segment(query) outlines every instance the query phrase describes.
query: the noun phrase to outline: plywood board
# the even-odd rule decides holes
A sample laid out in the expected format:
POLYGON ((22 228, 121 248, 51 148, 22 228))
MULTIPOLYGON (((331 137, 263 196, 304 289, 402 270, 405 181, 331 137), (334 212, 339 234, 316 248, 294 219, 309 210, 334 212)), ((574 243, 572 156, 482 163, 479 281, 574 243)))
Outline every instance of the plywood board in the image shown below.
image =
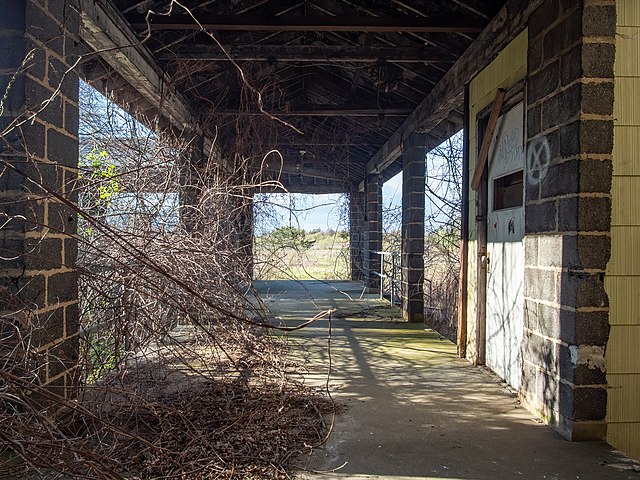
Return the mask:
POLYGON ((614 161, 613 172, 614 176, 636 176, 640 175, 640 135, 638 126, 616 125, 614 128, 614 144, 613 153, 614 161))
MULTIPOLYGON (((497 89, 502 88, 508 89, 527 76, 528 29, 525 29, 482 71, 471 81, 469 89, 470 117, 469 139, 470 143, 470 153, 469 157, 470 175, 472 175, 475 167, 477 151, 477 141, 476 124, 477 114, 493 101, 497 89)), ((467 325, 468 339, 467 358, 472 358, 475 353, 475 308, 476 304, 475 285, 475 273, 477 269, 477 246, 475 242, 477 235, 475 219, 475 192, 470 193, 470 237, 468 259, 468 306, 467 325)))
POLYGON ((629 27, 619 28, 616 40, 616 75, 619 77, 636 77, 640 76, 640 63, 639 59, 640 55, 640 27, 629 27))
POLYGON ((616 101, 614 101, 614 116, 616 125, 629 125, 640 126, 640 100, 640 78, 634 77, 616 77, 615 82, 614 93, 616 101))
MULTIPOLYGON (((640 374, 640 353, 637 348, 640 344, 640 325, 612 325, 606 354, 607 366, 608 373, 613 374, 640 374)), ((640 396, 637 403, 640 404, 640 396)))
POLYGON ((609 295, 610 311, 610 323, 613 325, 640 325, 640 276, 623 276, 607 275, 605 278, 605 287, 609 295))
POLYGON ((640 422, 640 374, 609 374, 608 379, 608 422, 640 422))
POLYGON ((632 458, 640 459, 640 422, 635 422, 633 423, 609 423, 607 427, 607 442, 617 448, 623 451, 632 458))
MULTIPOLYGON (((615 275, 640 275, 640 235, 640 227, 634 226, 611 226, 611 237, 612 253, 605 273, 615 275)), ((616 191, 611 193, 613 196, 617 195, 616 191)))
POLYGON ((616 2, 617 22, 614 100, 614 134, 612 199, 611 258, 608 264, 605 280, 605 287, 610 299, 610 319, 611 329, 605 357, 609 390, 607 419, 608 425, 607 442, 634 458, 640 459, 640 228, 640 152, 640 102, 636 101, 640 94, 640 0, 621 0, 616 2))
POLYGON ((618 0, 616 3, 618 31, 623 31, 623 27, 628 26, 640 26, 640 0, 618 0))
MULTIPOLYGON (((636 176, 620 176, 616 175, 613 179, 612 190, 616 194, 612 199, 612 225, 619 226, 640 226, 640 187, 640 177, 636 176)), ((628 232, 636 235, 638 231, 632 230, 628 232)))

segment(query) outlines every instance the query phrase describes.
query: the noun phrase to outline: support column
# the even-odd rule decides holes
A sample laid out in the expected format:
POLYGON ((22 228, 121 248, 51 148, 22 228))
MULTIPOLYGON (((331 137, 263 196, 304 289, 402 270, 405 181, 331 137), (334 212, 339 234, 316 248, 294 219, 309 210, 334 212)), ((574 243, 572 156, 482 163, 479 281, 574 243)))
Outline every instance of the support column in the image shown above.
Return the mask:
POLYGON ((605 271, 610 255, 612 161, 613 137, 613 69, 615 53, 615 5, 547 0, 529 19, 526 176, 525 189, 525 328, 523 342, 523 370, 521 391, 524 404, 554 425, 561 434, 572 440, 604 439, 606 435, 607 385, 604 356, 609 334, 609 301, 604 284, 605 271))
POLYGON ((382 186, 378 174, 367 175, 365 182, 365 207, 364 252, 364 259, 363 263, 364 279, 370 293, 375 293, 379 292, 380 286, 380 277, 377 275, 380 271, 380 257, 376 252, 380 251, 382 247, 382 186))
POLYGON ((426 136, 422 134, 412 134, 403 144, 403 181, 402 204, 402 250, 401 254, 402 274, 402 303, 403 319, 408 322, 417 323, 424 321, 424 295, 423 291, 424 273, 424 225, 425 203, 425 172, 426 136))
POLYGON ((192 232, 197 228, 197 223, 202 220, 202 216, 198 209, 198 198, 200 193, 201 185, 200 179, 198 173, 198 166, 202 164, 204 155, 203 150, 203 140, 201 136, 197 136, 192 140, 191 144, 182 155, 180 167, 180 221, 186 230, 192 232))
POLYGON ((241 257, 241 264, 245 267, 247 275, 249 279, 253 279, 253 199, 248 192, 241 200, 242 203, 238 217, 238 246, 241 257))
POLYGON ((363 281, 364 279, 363 262, 364 238, 365 216, 365 200, 366 196, 364 192, 352 191, 349 197, 349 205, 350 251, 351 280, 363 281))
POLYGON ((0 354, 5 365, 15 364, 14 373, 25 372, 37 375, 37 381, 29 375, 24 379, 48 387, 51 392, 68 397, 75 394, 79 339, 78 276, 75 265, 78 245, 76 237, 77 219, 73 206, 77 201, 76 185, 78 158, 78 77, 70 68, 77 56, 78 13, 65 2, 42 2, 26 0, 0 0, 0 96, 4 101, 0 119, 0 256, 0 334, 2 338, 0 354))

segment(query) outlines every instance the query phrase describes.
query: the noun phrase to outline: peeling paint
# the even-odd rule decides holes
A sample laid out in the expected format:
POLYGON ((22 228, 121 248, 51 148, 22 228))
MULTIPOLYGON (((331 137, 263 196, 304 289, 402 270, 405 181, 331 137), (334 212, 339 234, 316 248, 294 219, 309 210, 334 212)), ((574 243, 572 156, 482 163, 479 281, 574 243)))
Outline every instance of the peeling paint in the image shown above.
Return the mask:
POLYGON ((571 362, 573 366, 576 366, 578 362, 579 356, 579 348, 575 345, 571 345, 569 348, 570 353, 571 357, 571 362))
MULTIPOLYGON (((591 369, 598 369, 605 372, 605 351, 604 347, 598 346, 583 345, 579 347, 579 363, 585 365, 591 369)), ((573 359, 573 352, 572 354, 572 361, 573 359)))

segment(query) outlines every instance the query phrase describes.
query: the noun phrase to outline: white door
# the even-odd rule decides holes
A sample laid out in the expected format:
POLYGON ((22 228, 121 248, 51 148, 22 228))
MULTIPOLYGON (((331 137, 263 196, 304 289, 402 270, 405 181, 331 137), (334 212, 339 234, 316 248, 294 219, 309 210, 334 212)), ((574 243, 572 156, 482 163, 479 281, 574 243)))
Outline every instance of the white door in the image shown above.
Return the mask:
POLYGON ((524 294, 523 290, 524 272, 524 190, 523 186, 524 172, 524 110, 521 102, 499 118, 489 154, 488 187, 487 246, 488 256, 486 322, 486 364, 514 388, 519 388, 521 376, 521 348, 524 319, 524 294))

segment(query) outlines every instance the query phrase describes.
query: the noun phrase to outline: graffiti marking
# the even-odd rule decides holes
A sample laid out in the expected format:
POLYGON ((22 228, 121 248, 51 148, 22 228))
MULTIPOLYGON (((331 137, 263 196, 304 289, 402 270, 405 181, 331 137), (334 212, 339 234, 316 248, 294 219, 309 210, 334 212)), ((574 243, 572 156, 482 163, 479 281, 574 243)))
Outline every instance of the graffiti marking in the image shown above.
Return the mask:
POLYGON ((527 154, 527 181, 532 185, 538 185, 546 176, 551 158, 549 143, 546 138, 539 138, 534 140, 529 144, 527 154))

